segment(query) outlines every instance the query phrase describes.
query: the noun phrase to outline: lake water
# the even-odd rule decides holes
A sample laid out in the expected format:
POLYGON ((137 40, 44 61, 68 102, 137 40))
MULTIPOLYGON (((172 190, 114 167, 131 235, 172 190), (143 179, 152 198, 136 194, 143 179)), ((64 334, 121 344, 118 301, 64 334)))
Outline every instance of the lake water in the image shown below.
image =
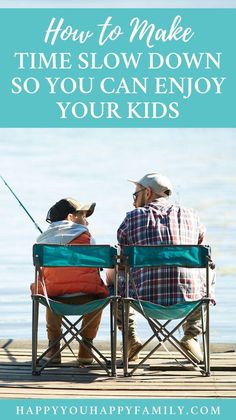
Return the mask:
MULTIPOLYGON (((158 171, 167 174, 173 182, 175 190, 172 200, 178 202, 182 205, 196 208, 207 228, 207 241, 212 247, 214 257, 217 267, 217 305, 211 310, 212 342, 235 342, 236 255, 235 189, 236 173, 236 129, 0 129, 0 173, 7 181, 43 230, 47 227, 45 219, 48 208, 57 200, 66 196, 72 196, 84 202, 93 201, 97 203, 96 213, 90 218, 90 229, 98 243, 108 243, 112 245, 116 244, 116 230, 128 210, 132 209, 132 198, 133 186, 126 180, 130 178, 139 178, 147 172, 158 171)), ((39 232, 1 181, 0 186, 1 249, 0 256, 0 338, 31 338, 31 303, 29 285, 33 281, 34 273, 32 262, 32 245, 39 232)), ((105 312, 98 338, 108 339, 108 316, 105 312)), ((40 338, 45 338, 44 315, 40 319, 40 338)), ((139 332, 142 338, 145 334, 144 324, 139 320, 139 332)))

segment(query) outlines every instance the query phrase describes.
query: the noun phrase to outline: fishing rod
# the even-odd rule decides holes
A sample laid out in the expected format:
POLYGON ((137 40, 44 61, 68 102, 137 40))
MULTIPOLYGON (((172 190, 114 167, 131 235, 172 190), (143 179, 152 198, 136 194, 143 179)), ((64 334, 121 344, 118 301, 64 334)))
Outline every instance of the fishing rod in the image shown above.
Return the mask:
POLYGON ((12 194, 16 199, 20 205, 29 217, 34 224, 37 229, 38 229, 41 234, 42 232, 42 231, 31 215, 20 200, 8 184, 4 178, 0 175, 0 177, 6 186, 12 194))

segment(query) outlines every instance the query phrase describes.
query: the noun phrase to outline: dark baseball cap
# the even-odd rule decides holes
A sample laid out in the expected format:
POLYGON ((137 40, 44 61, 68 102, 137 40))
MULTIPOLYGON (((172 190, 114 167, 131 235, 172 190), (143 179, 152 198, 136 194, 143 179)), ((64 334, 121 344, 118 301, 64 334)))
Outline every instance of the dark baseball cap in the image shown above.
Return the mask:
POLYGON ((97 203, 82 204, 78 201, 75 199, 68 197, 70 198, 66 198, 62 199, 54 204, 49 210, 47 214, 46 220, 49 224, 50 223, 66 219, 66 218, 70 213, 74 213, 80 211, 86 212, 86 216, 88 217, 92 215, 94 211, 96 204, 97 203))

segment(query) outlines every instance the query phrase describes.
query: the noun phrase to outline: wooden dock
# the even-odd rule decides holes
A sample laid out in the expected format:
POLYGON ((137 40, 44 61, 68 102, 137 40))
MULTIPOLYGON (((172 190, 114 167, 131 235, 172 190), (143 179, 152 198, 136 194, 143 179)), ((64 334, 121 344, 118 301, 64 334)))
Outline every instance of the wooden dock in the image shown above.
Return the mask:
MULTIPOLYGON (((67 351, 63 353, 63 363, 59 366, 48 368, 39 376, 31 376, 31 354, 30 343, 16 342, 12 340, 0 340, 0 398, 112 398, 151 398, 155 397, 164 398, 236 398, 236 344, 212 346, 211 357, 212 372, 210 377, 204 377, 187 363, 182 360, 184 366, 180 366, 174 358, 178 355, 174 352, 168 353, 164 351, 155 353, 150 362, 145 364, 144 368, 137 371, 134 377, 123 378, 122 369, 118 367, 117 378, 108 377, 96 364, 89 367, 78 367, 72 354, 67 351)), ((104 353, 108 354, 108 350, 104 349, 104 353)))

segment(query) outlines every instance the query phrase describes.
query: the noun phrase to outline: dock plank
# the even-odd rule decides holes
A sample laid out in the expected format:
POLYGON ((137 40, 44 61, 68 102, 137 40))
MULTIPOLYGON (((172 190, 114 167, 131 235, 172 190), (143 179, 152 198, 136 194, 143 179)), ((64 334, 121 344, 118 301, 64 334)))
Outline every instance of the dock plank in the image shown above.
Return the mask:
MULTIPOLYGON (((123 372, 120 367, 117 371, 117 378, 108 377, 97 365, 81 368, 75 362, 75 357, 68 352, 64 351, 62 365, 47 369, 39 376, 32 376, 31 369, 31 352, 30 347, 9 347, 0 348, 0 398, 98 398, 192 398, 236 398, 236 356, 235 347, 231 350, 228 346, 224 352, 222 348, 217 351, 212 352, 211 357, 212 372, 210 377, 203 377, 200 372, 195 370, 180 357, 177 359, 184 364, 180 366, 176 361, 177 355, 174 351, 170 354, 163 351, 154 353, 149 362, 145 364, 143 369, 139 369, 133 377, 123 377, 123 372)), ((109 358, 109 352, 105 349, 104 354, 109 358)))

